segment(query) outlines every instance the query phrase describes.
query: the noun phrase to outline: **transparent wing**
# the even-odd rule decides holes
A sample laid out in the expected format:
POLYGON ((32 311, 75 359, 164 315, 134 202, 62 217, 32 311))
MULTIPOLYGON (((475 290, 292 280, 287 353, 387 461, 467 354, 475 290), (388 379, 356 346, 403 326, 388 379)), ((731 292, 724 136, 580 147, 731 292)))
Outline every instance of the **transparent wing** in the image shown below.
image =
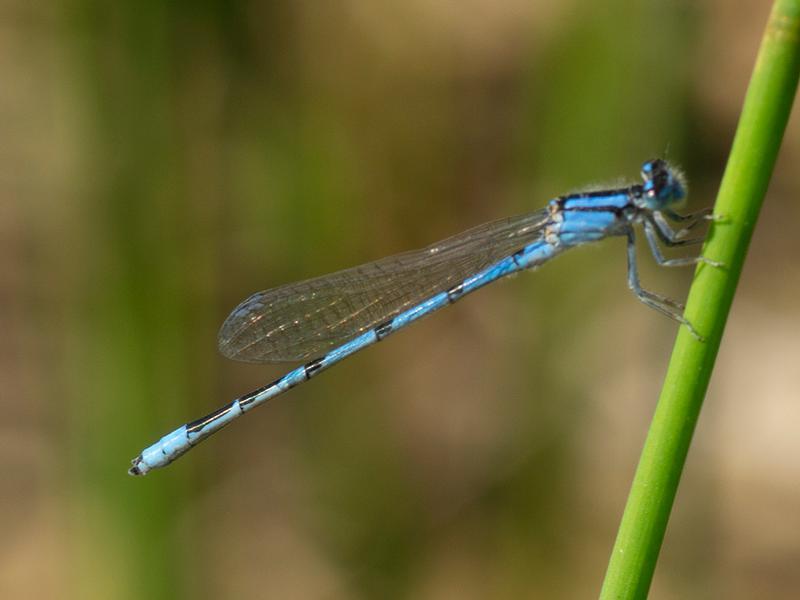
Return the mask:
POLYGON ((235 308, 222 325, 218 339, 220 351, 228 358, 249 362, 301 361, 319 355, 430 297, 459 283, 466 278, 543 236, 543 228, 548 216, 547 208, 530 214, 506 218, 481 225, 420 250, 403 253, 323 276, 255 293, 235 308))

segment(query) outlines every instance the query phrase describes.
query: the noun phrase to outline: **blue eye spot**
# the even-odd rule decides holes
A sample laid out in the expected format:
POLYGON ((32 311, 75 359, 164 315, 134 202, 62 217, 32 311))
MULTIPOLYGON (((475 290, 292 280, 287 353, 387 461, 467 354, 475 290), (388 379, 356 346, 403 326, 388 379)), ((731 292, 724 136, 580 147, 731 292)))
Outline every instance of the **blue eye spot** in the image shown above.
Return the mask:
POLYGON ((645 205, 652 210, 658 210, 678 202, 686 197, 686 187, 682 174, 662 159, 655 159, 644 163, 641 170, 641 175, 644 182, 642 188, 644 193, 643 200, 645 205))

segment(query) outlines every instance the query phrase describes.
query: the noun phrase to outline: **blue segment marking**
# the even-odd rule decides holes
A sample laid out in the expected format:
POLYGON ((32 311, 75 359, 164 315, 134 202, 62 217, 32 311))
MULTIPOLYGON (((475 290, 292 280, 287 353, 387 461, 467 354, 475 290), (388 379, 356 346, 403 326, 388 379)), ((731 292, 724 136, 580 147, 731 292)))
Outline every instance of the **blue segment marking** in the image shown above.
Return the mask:
POLYGON ((680 304, 640 288, 635 255, 635 226, 642 225, 656 261, 662 266, 678 266, 698 263, 702 258, 663 259, 657 241, 673 246, 702 242, 702 238, 683 239, 681 235, 709 216, 707 211, 683 216, 674 212, 673 206, 687 195, 682 176, 661 159, 644 163, 641 173, 644 182, 619 189, 572 194, 552 200, 546 208, 529 214, 488 223, 418 251, 395 256, 329 275, 254 294, 234 309, 219 332, 220 350, 230 358, 255 362, 278 362, 316 357, 269 384, 242 397, 200 419, 180 427, 140 453, 128 473, 142 476, 151 470, 168 465, 192 447, 253 408, 307 380, 354 353, 385 338, 421 318, 494 281, 521 270, 535 268, 568 248, 617 235, 627 238, 628 285, 642 302, 687 326, 696 337, 700 337, 682 315, 680 304), (672 229, 667 220, 686 224, 681 233, 672 229))
POLYGON ((601 198, 603 203, 602 210, 606 210, 612 208, 625 208, 631 200, 627 189, 621 190, 580 194, 570 197, 566 197, 563 202, 563 208, 566 210, 576 210, 584 208, 593 209, 598 206, 597 199, 601 198))

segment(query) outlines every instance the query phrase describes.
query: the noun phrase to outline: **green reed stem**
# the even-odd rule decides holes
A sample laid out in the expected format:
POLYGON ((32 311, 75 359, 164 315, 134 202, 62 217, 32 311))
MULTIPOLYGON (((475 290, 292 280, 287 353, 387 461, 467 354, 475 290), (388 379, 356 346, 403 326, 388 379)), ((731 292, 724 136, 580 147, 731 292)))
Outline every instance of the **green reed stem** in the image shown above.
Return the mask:
POLYGON ((687 300, 686 317, 706 339, 701 343, 683 326, 678 335, 662 390, 634 479, 601 592, 601 599, 639 599, 647 596, 682 471, 750 241, 772 172, 796 91, 800 66, 800 0, 777 0, 774 4, 747 92, 740 120, 715 207, 715 218, 703 250, 703 255, 725 266, 717 268, 702 264, 698 268, 687 300))

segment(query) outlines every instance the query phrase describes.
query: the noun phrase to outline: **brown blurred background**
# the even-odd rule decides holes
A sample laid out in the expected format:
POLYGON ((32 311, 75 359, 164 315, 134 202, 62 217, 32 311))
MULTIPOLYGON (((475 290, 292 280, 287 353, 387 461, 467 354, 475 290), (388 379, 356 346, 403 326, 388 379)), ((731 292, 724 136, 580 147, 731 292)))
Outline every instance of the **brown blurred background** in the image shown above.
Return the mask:
MULTIPOLYGON (((641 160, 664 154, 685 168, 691 184, 691 209, 712 203, 767 14, 768 2, 604 2, 495 0, 376 2, 104 2, 81 0, 47 3, 6 0, 0 7, 0 379, 2 386, 0 596, 4 598, 118 598, 447 599, 596 597, 643 439, 667 364, 676 325, 637 302, 626 288, 624 242, 618 239, 566 255, 539 271, 496 285, 337 367, 236 424, 166 470, 138 480, 125 475, 130 458, 170 429, 279 376, 286 368, 230 363, 215 353, 216 330, 230 309, 252 292, 424 245, 487 220, 540 208, 551 197, 589 183, 636 177, 641 160)), ((652 598, 795 598, 800 585, 800 282, 798 220, 800 120, 794 115, 751 249, 654 581, 652 598)), ((691 275, 685 270, 658 269, 643 251, 642 278, 648 288, 683 298, 691 275)))

